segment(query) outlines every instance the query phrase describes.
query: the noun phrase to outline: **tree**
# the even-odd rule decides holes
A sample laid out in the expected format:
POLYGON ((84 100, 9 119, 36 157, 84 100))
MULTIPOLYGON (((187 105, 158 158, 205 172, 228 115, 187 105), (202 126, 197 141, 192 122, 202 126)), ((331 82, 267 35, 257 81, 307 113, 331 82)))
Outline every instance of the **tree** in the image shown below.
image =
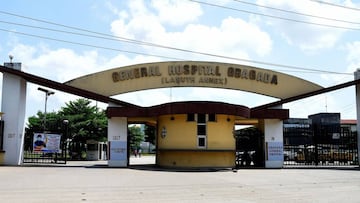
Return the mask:
MULTIPOLYGON (((86 99, 79 99, 65 104, 65 107, 62 107, 60 111, 47 113, 46 118, 46 130, 47 132, 63 134, 68 137, 62 136, 63 141, 68 138, 72 140, 71 145, 72 146, 70 150, 78 154, 85 150, 85 145, 87 140, 91 139, 99 141, 107 141, 107 118, 104 110, 99 109, 95 106, 91 106, 91 102, 86 99), (65 119, 69 121, 67 126, 63 122, 65 119)), ((33 134, 37 132, 43 132, 44 128, 43 123, 45 114, 39 111, 37 115, 29 117, 26 129, 25 138, 25 150, 32 150, 33 134)))
POLYGON ((142 130, 139 126, 133 125, 132 125, 128 127, 129 137, 130 147, 133 151, 134 150, 139 148, 142 141, 144 141, 144 134, 142 130))
POLYGON ((147 125, 146 124, 144 129, 145 135, 145 141, 150 143, 154 145, 155 145, 156 131, 156 130, 155 126, 147 125))
POLYGON ((70 138, 75 142, 86 143, 86 139, 87 140, 91 139, 99 141, 106 141, 107 137, 107 120, 106 115, 104 110, 100 110, 95 106, 90 106, 91 102, 86 99, 77 99, 79 100, 67 102, 65 107, 62 107, 59 113, 63 117, 69 120, 69 130, 71 133, 70 138))

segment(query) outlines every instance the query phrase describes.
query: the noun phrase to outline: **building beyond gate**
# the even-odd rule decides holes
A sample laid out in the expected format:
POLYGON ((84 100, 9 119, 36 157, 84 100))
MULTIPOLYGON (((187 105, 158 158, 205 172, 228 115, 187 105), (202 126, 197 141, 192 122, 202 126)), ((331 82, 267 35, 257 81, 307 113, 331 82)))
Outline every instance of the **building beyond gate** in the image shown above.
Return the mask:
POLYGON ((284 166, 293 165, 329 165, 333 166, 340 165, 358 165, 357 135, 356 128, 356 123, 352 122, 341 122, 340 115, 339 113, 318 113, 320 114, 311 115, 306 119, 289 119, 284 121, 284 166))

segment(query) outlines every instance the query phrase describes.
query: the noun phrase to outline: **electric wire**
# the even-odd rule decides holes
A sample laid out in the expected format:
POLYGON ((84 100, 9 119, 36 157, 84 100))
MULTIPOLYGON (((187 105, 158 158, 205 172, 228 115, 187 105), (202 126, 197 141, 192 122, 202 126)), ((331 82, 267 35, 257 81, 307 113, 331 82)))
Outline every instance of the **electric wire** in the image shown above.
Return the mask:
POLYGON ((359 8, 349 7, 337 4, 324 1, 318 0, 308 0, 311 1, 319 3, 324 4, 331 6, 342 8, 351 10, 360 11, 360 10, 359 8))
POLYGON ((120 52, 123 52, 131 54, 135 54, 151 56, 156 57, 165 58, 173 60, 185 60, 178 58, 165 56, 161 55, 149 54, 140 52, 124 50, 120 49, 112 48, 96 45, 87 44, 83 43, 70 41, 66 40, 59 39, 43 36, 26 33, 11 30, 7 30, 0 28, 0 32, 1 31, 9 32, 26 36, 34 37, 44 39, 49 40, 71 44, 85 46, 95 48, 108 50, 120 52))
MULTIPOLYGON (((295 109, 292 111, 299 112, 303 110, 300 108, 296 108, 297 105, 301 104, 303 106, 310 105, 314 105, 315 103, 319 103, 321 98, 319 97, 323 97, 324 94, 320 94, 322 95, 317 95, 301 100, 297 100, 293 102, 286 104, 295 109)), ((334 92, 329 92, 324 95, 333 95, 337 93, 337 91, 332 91, 334 92)), ((336 85, 338 83, 331 82, 333 83, 328 84, 328 86, 336 85)), ((349 76, 345 76, 340 79, 342 82, 346 77, 350 77, 349 76)))
MULTIPOLYGON (((109 40, 113 40, 117 39, 117 41, 127 42, 132 43, 149 46, 153 46, 168 49, 202 55, 239 61, 258 64, 280 67, 285 68, 301 70, 305 71, 325 73, 332 74, 342 74, 347 75, 351 73, 343 73, 331 71, 327 71, 315 69, 306 68, 295 66, 279 64, 267 62, 252 60, 238 58, 208 53, 177 48, 140 41, 122 37, 119 37, 89 30, 61 24, 39 19, 11 13, 0 10, 0 14, 1 13, 8 15, 14 16, 31 20, 48 24, 59 26, 66 28, 71 29, 92 33, 98 35, 109 36, 107 37, 103 37, 72 32, 48 28, 42 28, 40 29, 45 29, 58 32, 62 32, 70 34, 75 34, 84 36, 101 38, 109 40)), ((73 42, 65 40, 60 40, 53 38, 51 38, 55 41, 61 41, 72 44, 76 44, 85 46, 89 46, 99 48, 136 54, 140 54, 140 52, 135 52, 123 50, 112 48, 108 48, 101 46, 84 44, 84 43, 73 42)), ((172 57, 149 54, 141 53, 142 55, 146 55, 153 56, 170 59, 174 59, 179 60, 178 58, 172 57)), ((32 34, 22 33, 22 35, 25 35, 52 40, 48 37, 40 36, 36 36, 32 34)), ((27 25, 27 26, 39 29, 41 28, 37 26, 32 26, 27 25)), ((19 32, 9 30, 7 31, 20 34, 19 32)), ((23 24, 17 23, 13 23, 19 25, 24 26, 23 24)), ((1 29, 3 31, 7 30, 1 29)))
POLYGON ((131 41, 126 39, 119 38, 118 40, 115 36, 110 37, 106 37, 95 35, 86 34, 77 32, 68 31, 56 29, 44 27, 28 25, 28 24, 17 23, 15 22, 4 21, 0 20, 0 23, 13 25, 25 27, 31 28, 44 30, 56 32, 62 33, 75 35, 88 37, 102 39, 114 41, 124 42, 128 43, 132 43, 137 44, 144 45, 144 43, 135 41, 131 41))
MULTIPOLYGON (((293 71, 296 72, 302 72, 298 70, 301 70, 304 73, 325 73, 330 74, 347 75, 351 75, 351 73, 347 73, 331 71, 320 70, 300 67, 273 63, 266 62, 239 58, 219 55, 201 52, 193 51, 188 51, 184 50, 184 51, 192 53, 221 58, 230 59, 232 60, 258 64, 267 65, 274 67, 274 66, 279 67, 291 69, 295 69, 298 71, 293 71)), ((0 28, 0 31, 9 32, 16 34, 44 39, 49 40, 67 43, 70 44, 85 46, 102 49, 115 51, 128 53, 133 54, 137 54, 157 57, 175 60, 181 60, 185 61, 185 59, 167 56, 151 54, 149 54, 142 52, 138 52, 119 49, 115 48, 111 48, 97 45, 93 45, 84 43, 76 42, 65 40, 47 37, 45 36, 38 35, 15 31, 13 30, 8 30, 0 28)))
POLYGON ((240 9, 224 6, 216 4, 209 3, 196 0, 187 0, 189 1, 210 6, 236 11, 251 14, 258 15, 266 17, 284 20, 294 22, 306 24, 319 26, 333 28, 351 30, 356 31, 360 31, 360 28, 348 27, 340 26, 325 24, 320 23, 310 22, 299 20, 283 17, 266 14, 240 9))
POLYGON ((354 102, 348 105, 343 108, 342 108, 341 112, 345 113, 352 112, 354 111, 354 107, 355 109, 355 113, 356 111, 356 103, 354 102))
POLYGON ((246 2, 241 0, 233 0, 233 1, 241 3, 250 5, 264 8, 274 10, 283 12, 293 14, 300 15, 308 17, 316 18, 321 19, 333 21, 346 23, 360 25, 360 22, 356 22, 343 20, 339 19, 332 18, 320 16, 309 14, 293 11, 288 11, 290 10, 283 9, 267 6, 262 5, 255 3, 246 2))
MULTIPOLYGON (((166 48, 193 53, 216 57, 226 58, 228 59, 246 61, 246 62, 263 64, 264 65, 279 66, 287 68, 293 68, 297 69, 306 70, 310 73, 317 72, 336 74, 352 74, 350 73, 341 73, 329 71, 325 71, 313 69, 308 69, 294 66, 290 66, 278 64, 256 61, 223 56, 219 55, 205 53, 165 46, 131 39, 121 37, 117 37, 112 35, 96 32, 89 30, 76 27, 69 26, 52 22, 19 15, 6 12, 0 11, 0 13, 11 15, 45 23, 63 27, 82 31, 92 33, 97 35, 90 35, 86 34, 67 31, 63 31, 55 29, 32 26, 16 23, 1 21, 2 23, 15 24, 20 26, 24 26, 31 27, 39 29, 45 29, 50 31, 61 32, 69 34, 79 35, 83 36, 90 37, 100 38, 108 40, 113 40, 137 44, 142 45, 153 46, 162 48, 166 48), (107 37, 101 37, 103 36, 109 36, 107 37), (100 35, 102 36, 95 36, 100 35)), ((137 52, 118 49, 76 42, 36 35, 14 31, 2 29, 0 29, 2 31, 34 37, 50 40, 61 42, 90 47, 122 52, 133 54, 138 54, 158 57, 170 59, 181 60, 185 60, 178 58, 137 52)), ((267 8, 295 14, 324 19, 354 24, 360 24, 355 22, 340 20, 318 16, 289 11, 270 7, 266 7, 267 8)), ((331 27, 355 30, 360 30, 360 29, 340 27, 338 26, 333 26, 322 24, 317 24, 301 21, 301 23, 304 23, 331 27)), ((193 2, 202 3, 208 5, 220 7, 234 10, 233 8, 225 7, 218 5, 211 4, 198 1, 194 0, 188 0, 193 2)), ((289 19, 285 19, 281 17, 271 16, 259 14, 268 17, 273 17, 285 20, 292 20, 296 22, 300 22, 297 20, 289 19)), ((240 11, 259 15, 258 13, 246 11, 235 9, 240 11)), ((322 3, 328 3, 323 1, 309 0, 312 1, 322 3)), ((237 0, 233 0, 239 2, 244 3, 244 2, 237 0)), ((265 7, 260 5, 254 4, 260 7, 265 7)), ((246 4, 252 4, 251 2, 246 4)), ((354 9, 353 7, 348 9, 354 9)))

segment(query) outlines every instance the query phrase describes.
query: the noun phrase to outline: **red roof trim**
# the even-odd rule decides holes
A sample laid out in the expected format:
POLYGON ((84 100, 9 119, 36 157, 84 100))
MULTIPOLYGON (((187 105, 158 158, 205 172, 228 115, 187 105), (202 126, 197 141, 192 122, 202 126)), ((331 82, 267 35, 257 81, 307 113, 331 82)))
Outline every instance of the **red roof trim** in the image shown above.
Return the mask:
POLYGON ((355 119, 343 119, 339 122, 341 122, 341 124, 352 124, 356 125, 357 124, 357 120, 355 119))

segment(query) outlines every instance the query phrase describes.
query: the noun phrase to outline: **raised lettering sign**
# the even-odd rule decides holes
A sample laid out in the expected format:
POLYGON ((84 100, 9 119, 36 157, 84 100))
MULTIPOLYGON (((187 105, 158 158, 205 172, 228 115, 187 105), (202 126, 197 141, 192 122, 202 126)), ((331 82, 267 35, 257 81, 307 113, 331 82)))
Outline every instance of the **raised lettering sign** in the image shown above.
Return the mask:
POLYGON ((266 72, 262 72, 254 70, 250 68, 241 68, 227 67, 226 72, 226 77, 222 77, 222 73, 220 67, 216 65, 206 65, 184 64, 176 64, 174 65, 168 65, 167 77, 162 74, 158 66, 139 67, 130 69, 117 71, 112 73, 112 78, 113 82, 118 82, 135 79, 147 77, 154 77, 163 76, 161 79, 161 84, 170 84, 177 85, 184 84, 188 85, 195 84, 208 84, 219 85, 223 86, 227 84, 228 78, 242 79, 260 82, 273 85, 278 85, 277 75, 266 72))

